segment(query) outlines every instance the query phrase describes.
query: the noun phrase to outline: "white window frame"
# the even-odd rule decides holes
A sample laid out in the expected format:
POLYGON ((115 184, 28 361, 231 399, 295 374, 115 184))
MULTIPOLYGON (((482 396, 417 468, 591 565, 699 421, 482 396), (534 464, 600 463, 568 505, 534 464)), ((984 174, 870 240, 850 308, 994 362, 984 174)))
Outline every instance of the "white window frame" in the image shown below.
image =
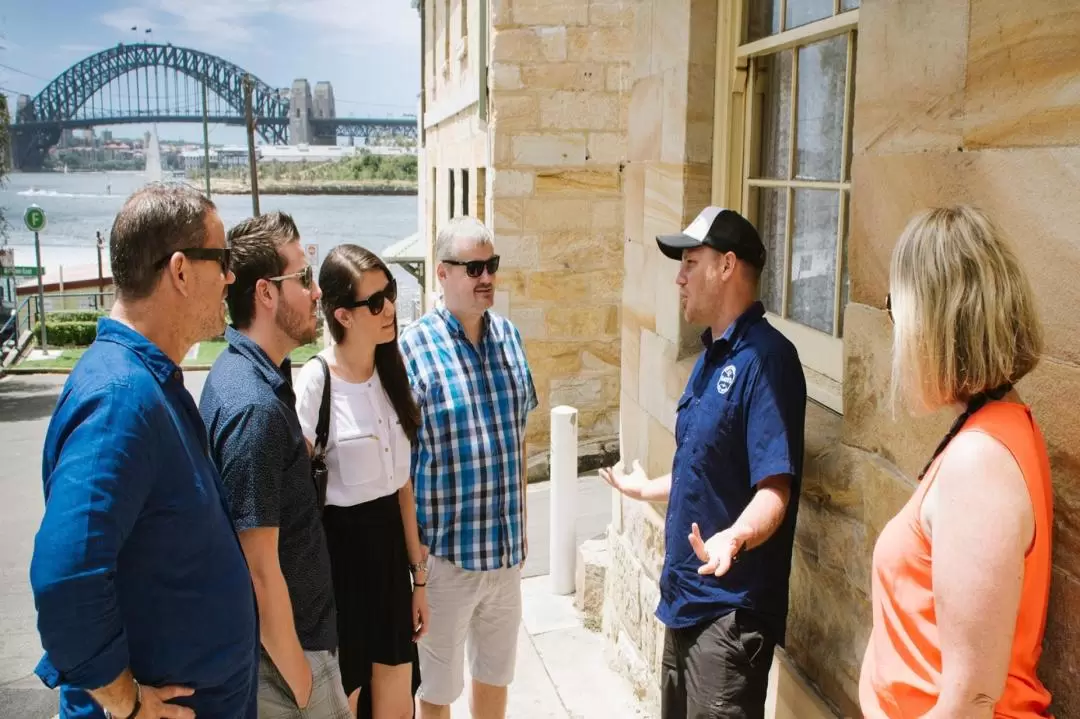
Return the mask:
MULTIPOLYGON (((843 275, 847 261, 846 239, 850 221, 850 164, 855 54, 859 9, 841 11, 841 0, 834 0, 834 14, 830 17, 750 42, 743 42, 749 2, 744 0, 722 4, 719 13, 713 171, 713 203, 738 209, 753 220, 757 208, 752 206, 752 188, 778 188, 787 190, 786 211, 783 306, 787 306, 790 270, 793 213, 792 192, 800 187, 840 192, 834 307, 834 332, 829 334, 768 311, 767 318, 796 345, 806 372, 808 397, 839 413, 843 413, 843 389, 844 349, 841 331, 843 308, 841 304, 843 275), (842 135, 842 173, 840 182, 829 182, 751 178, 751 170, 759 149, 757 142, 762 121, 760 104, 746 100, 754 98, 753 59, 810 44, 844 34, 848 36, 844 115, 842 135)), ((792 66, 792 124, 796 121, 798 53, 795 49, 792 66)), ((789 129, 788 170, 794 169, 797 134, 793 127, 789 129)), ((787 0, 780 0, 781 20, 786 14, 787 0)))

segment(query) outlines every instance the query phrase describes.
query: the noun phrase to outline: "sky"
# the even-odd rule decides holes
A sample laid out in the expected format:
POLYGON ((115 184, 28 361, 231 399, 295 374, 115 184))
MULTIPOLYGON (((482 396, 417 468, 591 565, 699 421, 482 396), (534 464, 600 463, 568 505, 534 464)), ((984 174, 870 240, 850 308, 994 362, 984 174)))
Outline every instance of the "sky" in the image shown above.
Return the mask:
MULTIPOLYGON (((410 0, 32 0, 0 1, 0 87, 9 97, 9 107, 14 108, 17 93, 37 94, 53 79, 81 59, 122 42, 167 42, 217 55, 254 74, 272 87, 290 87, 294 79, 306 78, 314 89, 316 82, 326 80, 333 84, 338 117, 397 117, 418 112, 420 33, 419 17, 410 0)), ((159 138, 202 142, 201 125, 158 125, 159 138)), ((242 127, 211 126, 211 143, 241 144, 246 141, 242 127)), ((137 125, 111 127, 117 136, 138 137, 148 128, 137 125)))

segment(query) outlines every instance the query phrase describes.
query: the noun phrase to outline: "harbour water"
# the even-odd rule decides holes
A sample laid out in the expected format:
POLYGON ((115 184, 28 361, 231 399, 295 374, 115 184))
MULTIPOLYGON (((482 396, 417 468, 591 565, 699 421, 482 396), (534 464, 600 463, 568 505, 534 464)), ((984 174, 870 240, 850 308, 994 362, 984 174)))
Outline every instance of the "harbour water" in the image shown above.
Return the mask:
MULTIPOLYGON (((67 267, 97 265, 96 231, 107 240, 103 263, 108 267, 108 238, 114 217, 127 197, 151 178, 144 172, 88 172, 84 173, 16 173, 9 175, 0 191, 0 203, 8 222, 6 246, 13 247, 16 265, 34 265, 33 235, 23 226, 22 215, 27 206, 35 202, 47 212, 48 226, 41 235, 42 263, 50 272, 57 266, 67 267)), ((301 231, 303 243, 318 243, 321 258, 338 244, 356 243, 378 253, 417 230, 417 198, 413 196, 296 196, 260 196, 260 212, 280 210, 291 214, 301 231)), ((253 210, 249 195, 219 195, 212 197, 227 228, 250 216, 253 210)), ((401 268, 391 266, 403 294, 402 314, 419 290, 417 282, 401 268)))

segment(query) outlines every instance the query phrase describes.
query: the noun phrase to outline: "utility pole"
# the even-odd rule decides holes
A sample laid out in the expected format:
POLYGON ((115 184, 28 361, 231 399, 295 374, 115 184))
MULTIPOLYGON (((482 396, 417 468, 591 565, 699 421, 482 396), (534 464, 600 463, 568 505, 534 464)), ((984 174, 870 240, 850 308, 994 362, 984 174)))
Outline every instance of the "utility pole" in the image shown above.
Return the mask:
POLYGON ((251 182, 251 190, 253 209, 253 214, 256 218, 260 215, 258 186, 257 167, 254 138, 255 123, 253 115, 253 88, 254 82, 251 75, 244 73, 243 84, 249 163, 249 170, 251 182))
POLYGON ((210 165, 210 160, 208 138, 208 90, 205 80, 202 85, 203 123, 204 151, 204 167, 205 173, 206 195, 209 200, 211 196, 210 165))

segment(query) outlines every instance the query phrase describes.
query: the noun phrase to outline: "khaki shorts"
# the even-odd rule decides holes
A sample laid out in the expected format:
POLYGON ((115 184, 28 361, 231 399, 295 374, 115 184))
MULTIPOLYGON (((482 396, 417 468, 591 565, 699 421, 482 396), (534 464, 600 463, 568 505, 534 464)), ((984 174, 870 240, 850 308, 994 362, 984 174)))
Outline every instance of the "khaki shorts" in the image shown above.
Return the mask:
POLYGON ((522 613, 521 567, 482 571, 466 571, 446 560, 432 556, 428 563, 427 592, 430 614, 430 628, 419 644, 421 683, 417 696, 425 702, 436 705, 451 705, 464 690, 464 661, 467 648, 471 678, 482 683, 499 687, 509 686, 514 676, 518 636, 522 613))
POLYGON ((343 688, 336 655, 328 651, 304 652, 312 672, 312 691, 307 707, 300 709, 290 688, 264 649, 262 649, 259 670, 258 707, 259 719, 353 719, 343 688))

